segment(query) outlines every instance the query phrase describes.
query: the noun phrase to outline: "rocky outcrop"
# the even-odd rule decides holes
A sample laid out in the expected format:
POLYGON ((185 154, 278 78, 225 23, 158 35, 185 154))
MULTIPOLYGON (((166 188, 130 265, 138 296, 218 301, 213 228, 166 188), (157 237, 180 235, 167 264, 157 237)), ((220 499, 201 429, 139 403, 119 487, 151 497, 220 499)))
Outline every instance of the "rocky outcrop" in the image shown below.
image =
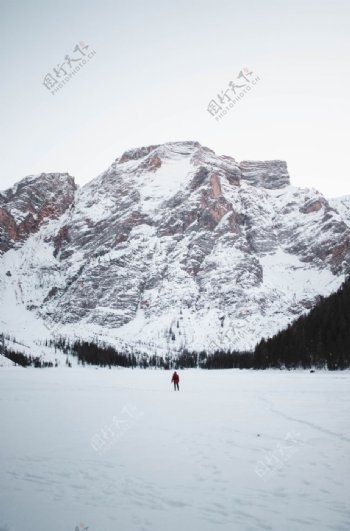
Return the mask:
POLYGON ((4 208, 0 207, 0 252, 4 252, 8 250, 11 246, 18 238, 18 228, 15 220, 13 216, 4 208))
POLYGON ((326 201, 322 199, 313 199, 309 200, 299 209, 301 213, 308 214, 318 212, 322 208, 327 205, 326 201))
POLYGON ((118 160, 117 158, 117 163, 122 164, 126 162, 137 160, 143 158, 153 151, 159 146, 157 145, 150 145, 152 146, 143 147, 129 150, 123 153, 123 154, 118 160))
POLYGON ((253 186, 269 189, 278 189, 290 185, 290 180, 287 168, 286 161, 274 160, 271 161, 242 161, 239 165, 241 172, 241 178, 253 186))
POLYGON ((48 174, 43 173, 37 176, 31 176, 24 179, 17 184, 12 188, 0 194, 0 251, 4 252, 11 248, 15 242, 22 242, 31 234, 37 231, 44 221, 51 219, 58 219, 73 203, 76 186, 72 177, 67 174, 52 173, 48 174))

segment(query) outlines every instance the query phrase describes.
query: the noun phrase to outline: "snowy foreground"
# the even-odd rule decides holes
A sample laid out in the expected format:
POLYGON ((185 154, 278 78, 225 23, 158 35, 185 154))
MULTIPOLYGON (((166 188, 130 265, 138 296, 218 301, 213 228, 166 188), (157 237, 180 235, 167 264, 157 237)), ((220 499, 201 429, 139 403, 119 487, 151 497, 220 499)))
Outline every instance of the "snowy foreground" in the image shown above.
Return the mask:
POLYGON ((350 372, 322 373, 275 371, 216 371, 188 370, 180 372, 180 392, 173 392, 170 382, 171 373, 167 371, 118 369, 106 370, 89 368, 39 369, 5 367, 0 370, 0 531, 77 531, 88 527, 89 531, 234 531, 349 530, 350 454, 350 372))

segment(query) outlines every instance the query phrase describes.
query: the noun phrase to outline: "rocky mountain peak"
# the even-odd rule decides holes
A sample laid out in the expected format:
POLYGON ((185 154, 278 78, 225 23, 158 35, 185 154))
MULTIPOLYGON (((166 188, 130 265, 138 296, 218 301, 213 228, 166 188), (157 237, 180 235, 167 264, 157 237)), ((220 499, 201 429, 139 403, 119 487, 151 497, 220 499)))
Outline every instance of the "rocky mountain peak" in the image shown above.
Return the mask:
POLYGON ((201 151, 209 152, 213 154, 215 153, 208 148, 203 146, 198 141, 179 141, 177 142, 170 142, 163 144, 145 146, 129 150, 123 153, 123 154, 120 158, 116 160, 116 164, 122 164, 126 162, 135 161, 143 159, 149 155, 152 157, 166 158, 178 155, 179 156, 185 156, 194 155, 196 152, 201 151))
POLYGON ((122 164, 126 162, 128 162, 132 160, 138 160, 145 157, 146 156, 152 151, 156 149, 160 145, 149 145, 151 146, 146 146, 138 148, 135 148, 124 152, 122 156, 118 159, 117 158, 117 163, 122 164))

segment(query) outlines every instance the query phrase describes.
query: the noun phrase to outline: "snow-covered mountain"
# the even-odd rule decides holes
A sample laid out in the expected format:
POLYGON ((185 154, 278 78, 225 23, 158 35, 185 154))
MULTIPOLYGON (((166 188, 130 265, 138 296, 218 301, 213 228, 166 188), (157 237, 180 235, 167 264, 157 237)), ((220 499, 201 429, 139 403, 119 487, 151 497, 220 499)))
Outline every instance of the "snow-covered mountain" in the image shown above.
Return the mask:
POLYGON ((52 333, 89 338, 100 338, 118 346, 135 347, 155 354, 184 348, 214 351, 217 347, 244 349, 253 347, 257 341, 276 332, 316 304, 320 295, 325 296, 336 290, 350 271, 350 236, 349 219, 341 199, 328 202, 317 190, 296 188, 290 184, 286 163, 282 161, 245 161, 238 163, 232 157, 220 156, 196 142, 175 142, 130 150, 117 159, 105 172, 77 191, 70 175, 50 174, 27 178, 0 196, 1 250, 1 299, 0 327, 4 332, 32 338, 52 333), (20 228, 29 215, 31 222, 25 232, 20 228))

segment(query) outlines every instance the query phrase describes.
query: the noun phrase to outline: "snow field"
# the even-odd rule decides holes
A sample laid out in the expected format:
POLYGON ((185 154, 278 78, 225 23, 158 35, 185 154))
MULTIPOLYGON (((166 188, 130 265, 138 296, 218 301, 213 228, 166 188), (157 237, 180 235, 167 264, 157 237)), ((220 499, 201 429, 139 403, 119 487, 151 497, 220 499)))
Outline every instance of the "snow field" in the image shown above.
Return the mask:
POLYGON ((272 531, 346 530, 350 529, 349 488, 349 437, 350 371, 340 373, 291 371, 215 371, 193 370, 180 371, 180 392, 174 392, 170 383, 171 371, 117 369, 107 370, 77 367, 40 370, 5 367, 0 370, 0 423, 1 427, 0 460, 0 528, 10 531, 74 531, 81 522, 92 531, 217 531, 272 531))

